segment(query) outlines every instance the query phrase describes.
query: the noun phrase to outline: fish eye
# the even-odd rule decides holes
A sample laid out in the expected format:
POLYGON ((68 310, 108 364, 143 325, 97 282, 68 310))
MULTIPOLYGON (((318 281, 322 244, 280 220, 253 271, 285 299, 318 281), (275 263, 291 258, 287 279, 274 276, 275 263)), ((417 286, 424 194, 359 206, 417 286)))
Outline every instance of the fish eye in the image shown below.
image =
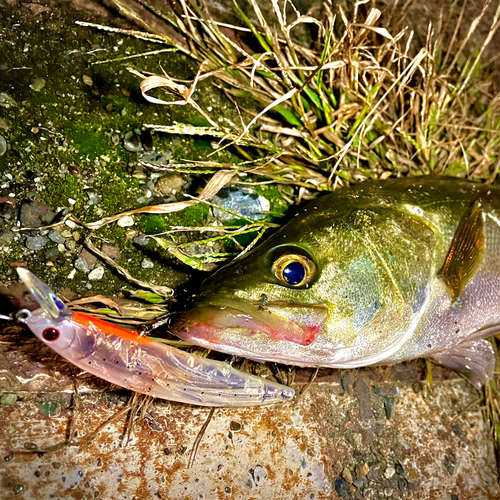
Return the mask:
POLYGON ((294 254, 286 254, 275 260, 272 266, 272 271, 278 279, 287 285, 296 288, 304 286, 311 282, 316 272, 316 267, 313 261, 302 255, 294 254))
POLYGON ((46 328, 42 333, 42 337, 45 341, 49 341, 49 342, 57 340, 59 338, 60 334, 58 330, 54 328, 46 328))

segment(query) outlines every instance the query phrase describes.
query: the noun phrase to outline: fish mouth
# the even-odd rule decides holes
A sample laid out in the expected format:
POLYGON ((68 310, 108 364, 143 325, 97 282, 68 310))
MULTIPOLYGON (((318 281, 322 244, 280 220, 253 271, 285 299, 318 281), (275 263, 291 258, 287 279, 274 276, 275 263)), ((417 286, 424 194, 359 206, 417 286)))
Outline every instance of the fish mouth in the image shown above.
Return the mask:
POLYGON ((219 301, 201 304, 183 313, 179 319, 171 328, 172 333, 188 342, 222 352, 246 357, 258 361, 272 361, 310 365, 304 362, 314 350, 314 344, 320 339, 323 325, 326 321, 328 312, 326 306, 295 304, 276 302, 264 305, 239 299, 225 299, 219 301))

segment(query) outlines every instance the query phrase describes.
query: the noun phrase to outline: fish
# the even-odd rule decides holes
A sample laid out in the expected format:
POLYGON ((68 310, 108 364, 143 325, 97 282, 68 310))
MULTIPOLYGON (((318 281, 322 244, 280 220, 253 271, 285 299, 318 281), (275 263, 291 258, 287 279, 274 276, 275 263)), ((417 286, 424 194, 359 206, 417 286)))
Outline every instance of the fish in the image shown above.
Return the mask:
POLYGON ((428 176, 366 182, 337 190, 312 201, 265 241, 247 254, 218 270, 197 289, 190 307, 185 310, 171 328, 173 334, 192 344, 259 361, 267 361, 307 367, 326 367, 346 369, 374 365, 389 365, 416 358, 427 357, 467 375, 478 389, 492 377, 495 361, 494 350, 486 338, 500 332, 500 187, 448 178, 428 176))
POLYGON ((18 316, 40 340, 68 361, 81 369, 116 385, 157 398, 203 406, 226 407, 253 406, 274 403, 291 399, 295 393, 292 388, 239 371, 224 362, 205 358, 170 346, 119 327, 87 314, 70 310, 52 291, 48 286, 27 269, 17 268, 18 275, 41 307, 32 312, 19 312, 18 316))

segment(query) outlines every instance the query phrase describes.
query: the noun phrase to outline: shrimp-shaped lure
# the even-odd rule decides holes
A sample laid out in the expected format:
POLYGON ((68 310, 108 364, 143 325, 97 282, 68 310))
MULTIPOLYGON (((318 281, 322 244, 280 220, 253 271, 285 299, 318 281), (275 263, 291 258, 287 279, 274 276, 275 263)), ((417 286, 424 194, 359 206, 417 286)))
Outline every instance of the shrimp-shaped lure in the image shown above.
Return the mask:
POLYGON ((51 291, 49 287, 28 270, 18 267, 17 273, 40 306, 23 320, 37 337, 68 361, 82 369, 114 384, 134 391, 163 399, 205 406, 230 407, 262 405, 287 400, 293 397, 294 391, 289 387, 238 371, 226 363, 194 355, 110 324, 86 314, 72 311, 51 291))

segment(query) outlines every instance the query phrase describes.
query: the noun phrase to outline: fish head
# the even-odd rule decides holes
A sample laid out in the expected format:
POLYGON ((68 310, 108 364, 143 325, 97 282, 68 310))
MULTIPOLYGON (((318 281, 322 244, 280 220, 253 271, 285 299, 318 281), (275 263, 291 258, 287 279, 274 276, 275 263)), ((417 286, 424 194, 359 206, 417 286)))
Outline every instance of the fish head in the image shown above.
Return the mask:
MULTIPOLYGON (((356 366, 377 362, 377 358, 388 353, 399 340, 387 334, 392 329, 406 334, 413 320, 412 308, 402 296, 399 283, 404 276, 391 271, 385 252, 395 246, 400 235, 390 231, 381 236, 389 216, 384 210, 341 207, 347 210, 335 210, 319 201, 309 206, 260 246, 240 259, 221 269, 204 282, 191 309, 183 313, 172 327, 173 334, 194 344, 260 361, 272 361, 305 366, 356 366)), ((404 247, 399 253, 409 252, 404 247)))
POLYGON ((17 268, 18 275, 40 307, 31 313, 24 319, 21 314, 20 318, 40 340, 58 352, 63 351, 71 346, 77 334, 78 325, 71 320, 74 314, 50 288, 47 284, 42 281, 29 271, 23 268, 17 268))

